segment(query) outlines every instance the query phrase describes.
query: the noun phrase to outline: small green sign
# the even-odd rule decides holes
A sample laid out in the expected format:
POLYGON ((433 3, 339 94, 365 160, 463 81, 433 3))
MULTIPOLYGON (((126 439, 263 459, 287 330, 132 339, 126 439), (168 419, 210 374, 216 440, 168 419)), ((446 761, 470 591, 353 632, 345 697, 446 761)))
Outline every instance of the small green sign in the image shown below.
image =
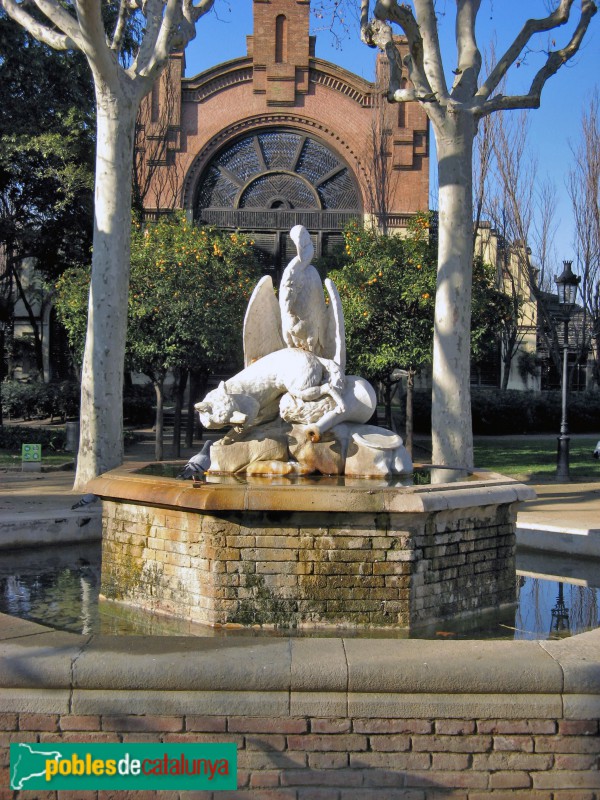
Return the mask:
POLYGON ((22 444, 22 462, 40 462, 42 457, 42 453, 41 452, 42 448, 42 444, 22 444))
POLYGON ((41 743, 19 743, 10 745, 10 774, 11 788, 17 790, 74 791, 161 790, 202 791, 235 790, 237 786, 237 746, 232 743, 184 743, 180 744, 136 743, 109 744, 99 743, 64 744, 57 742, 41 743))

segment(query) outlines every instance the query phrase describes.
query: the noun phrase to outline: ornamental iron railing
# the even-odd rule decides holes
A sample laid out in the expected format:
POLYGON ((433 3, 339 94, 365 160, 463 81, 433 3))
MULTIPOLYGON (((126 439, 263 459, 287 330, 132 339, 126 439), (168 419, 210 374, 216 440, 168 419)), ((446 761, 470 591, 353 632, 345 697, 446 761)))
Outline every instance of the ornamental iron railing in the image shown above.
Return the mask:
POLYGON ((229 208, 208 208, 200 210, 199 221, 219 228, 249 230, 286 231, 299 224, 310 230, 329 231, 341 231, 351 221, 360 219, 362 215, 355 211, 332 211, 273 209, 267 210, 233 209, 229 208))

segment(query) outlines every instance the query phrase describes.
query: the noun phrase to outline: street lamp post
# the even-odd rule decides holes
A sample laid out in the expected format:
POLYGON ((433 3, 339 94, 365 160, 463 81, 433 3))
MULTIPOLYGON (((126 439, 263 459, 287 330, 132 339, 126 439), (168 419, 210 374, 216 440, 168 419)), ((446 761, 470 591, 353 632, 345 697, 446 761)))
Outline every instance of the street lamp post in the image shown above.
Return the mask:
POLYGON ((563 363, 562 386, 562 414, 557 454, 557 467, 556 478, 557 482, 566 482, 570 481, 569 468, 569 444, 570 440, 568 427, 567 404, 568 374, 568 327, 571 314, 575 304, 577 289, 581 278, 572 273, 572 261, 564 260, 563 265, 564 269, 560 276, 555 277, 558 293, 558 300, 561 311, 561 315, 564 327, 563 334, 563 363))
POLYGON ((569 608, 566 607, 564 600, 563 582, 559 582, 558 587, 558 595, 556 604, 551 610, 550 636, 555 637, 568 636, 570 632, 569 608))

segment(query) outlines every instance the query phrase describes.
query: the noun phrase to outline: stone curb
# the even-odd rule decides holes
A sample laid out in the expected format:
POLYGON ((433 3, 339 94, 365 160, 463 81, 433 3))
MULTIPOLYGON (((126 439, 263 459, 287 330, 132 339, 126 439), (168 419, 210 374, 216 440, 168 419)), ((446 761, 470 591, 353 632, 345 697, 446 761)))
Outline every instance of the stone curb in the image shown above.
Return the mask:
POLYGON ((401 716, 435 703, 437 713, 447 717, 481 715, 491 718, 501 713, 526 718, 547 714, 592 719, 600 707, 600 629, 560 641, 526 642, 431 641, 346 639, 207 639, 188 637, 87 637, 53 630, 0 614, 0 707, 4 712, 42 710, 64 713, 65 705, 77 714, 110 713, 176 713, 221 714, 233 707, 241 714, 274 715, 301 714, 379 716, 401 716))
POLYGON ((180 481, 140 474, 140 463, 127 463, 90 481, 85 489, 107 500, 117 499, 122 502, 148 502, 148 497, 152 497, 153 505, 205 511, 286 511, 378 513, 424 513, 466 507, 506 504, 533 499, 537 496, 532 488, 497 473, 483 471, 475 473, 471 480, 454 482, 450 491, 446 484, 405 486, 400 493, 397 487, 390 487, 386 481, 370 481, 370 490, 365 492, 364 479, 346 479, 344 486, 340 486, 337 477, 320 479, 317 485, 304 484, 290 485, 288 480, 276 485, 271 479, 253 478, 242 484, 234 480, 191 486, 180 481))
POLYGON ((79 510, 27 512, 9 515, 0 514, 0 550, 34 547, 100 540, 102 532, 102 510, 99 505, 97 508, 79 510))
POLYGON ((519 522, 516 531, 516 538, 518 546, 525 547, 530 549, 562 554, 567 553, 573 557, 585 557, 600 558, 600 528, 593 529, 573 528, 548 525, 541 523, 535 523, 519 522))

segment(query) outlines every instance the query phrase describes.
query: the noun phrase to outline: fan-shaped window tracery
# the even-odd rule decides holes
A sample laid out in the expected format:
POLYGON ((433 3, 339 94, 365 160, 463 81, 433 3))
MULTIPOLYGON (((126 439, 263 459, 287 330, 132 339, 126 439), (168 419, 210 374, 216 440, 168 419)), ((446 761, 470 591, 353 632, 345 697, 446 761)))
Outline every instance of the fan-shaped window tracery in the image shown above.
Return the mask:
POLYGON ((322 143, 302 133, 286 131, 265 131, 252 134, 229 145, 214 157, 202 177, 197 194, 196 215, 202 219, 204 211, 213 208, 273 208, 274 198, 285 197, 288 207, 293 209, 350 210, 355 211, 361 207, 354 179, 345 163, 331 150, 322 143))
POLYGON ((277 272, 289 261, 292 245, 288 232, 295 224, 302 224, 311 232, 317 257, 339 245, 343 228, 351 220, 361 216, 360 194, 353 174, 345 162, 323 142, 303 132, 289 129, 265 129, 248 134, 227 145, 213 157, 201 176, 196 193, 194 215, 197 220, 224 228, 245 230, 252 233, 265 268, 277 272))

